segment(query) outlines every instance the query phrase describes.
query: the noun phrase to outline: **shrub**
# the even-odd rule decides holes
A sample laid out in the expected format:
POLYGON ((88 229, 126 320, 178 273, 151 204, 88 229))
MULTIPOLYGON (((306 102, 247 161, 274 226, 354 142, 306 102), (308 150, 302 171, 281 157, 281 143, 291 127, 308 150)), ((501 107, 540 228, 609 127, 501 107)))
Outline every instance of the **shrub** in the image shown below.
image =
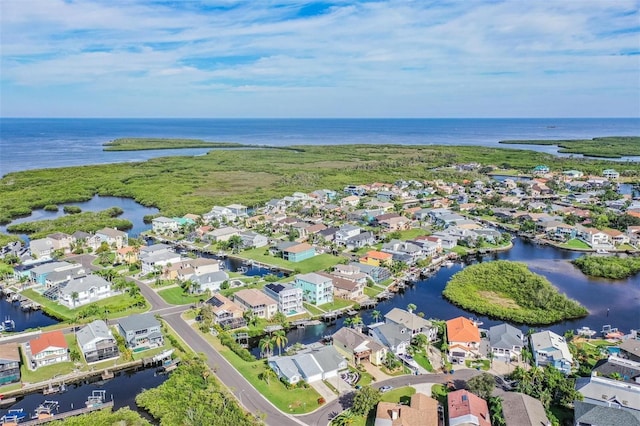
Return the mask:
POLYGON ((64 213, 71 214, 77 214, 82 212, 81 208, 77 206, 64 206, 63 209, 64 213))
POLYGON ((44 206, 44 210, 46 211, 57 212, 59 209, 57 205, 53 204, 49 204, 49 205, 44 206))
POLYGON ((222 344, 230 349, 243 360, 247 362, 252 362, 257 360, 248 350, 244 348, 235 341, 229 334, 225 332, 221 332, 218 336, 222 344))

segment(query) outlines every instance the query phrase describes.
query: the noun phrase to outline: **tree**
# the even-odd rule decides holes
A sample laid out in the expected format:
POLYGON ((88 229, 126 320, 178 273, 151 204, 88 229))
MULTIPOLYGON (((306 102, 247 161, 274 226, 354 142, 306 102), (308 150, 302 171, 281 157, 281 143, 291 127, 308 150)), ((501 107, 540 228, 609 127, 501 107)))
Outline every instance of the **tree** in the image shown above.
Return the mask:
POLYGON ((274 343, 272 339, 270 338, 265 337, 260 340, 259 345, 262 354, 267 357, 271 355, 274 347, 274 343))
POLYGON ((407 305, 407 310, 411 313, 418 307, 415 304, 411 303, 407 305))
POLYGON ((355 415, 359 415, 363 416, 367 415, 369 411, 377 405, 381 398, 381 394, 379 390, 375 389, 370 386, 364 386, 356 392, 353 400, 353 404, 351 410, 355 415))
POLYGON ((371 314, 372 318, 375 322, 378 322, 382 316, 380 311, 378 310, 373 310, 371 314))
POLYGON ((417 334, 417 335, 413 337, 411 344, 419 348, 421 348, 427 345, 428 343, 428 339, 426 335, 422 334, 417 334))
POLYGON ((495 381, 494 376, 488 373, 482 373, 481 375, 475 376, 468 381, 467 384, 469 391, 486 400, 492 395, 495 385, 495 381))
POLYGON ((261 378, 268 384, 270 384, 270 380, 276 378, 277 378, 277 376, 273 369, 268 366, 267 366, 263 372, 261 374, 261 378))
POLYGON ((238 253, 243 244, 242 239, 239 235, 233 235, 233 236, 229 238, 228 242, 229 244, 230 249, 231 248, 233 253, 238 253))
POLYGON ((79 298, 79 295, 77 291, 73 291, 71 295, 74 306, 74 308, 79 298))
POLYGON ((284 347, 288 343, 288 339, 284 330, 279 330, 274 333, 273 337, 273 341, 275 345, 279 348, 279 355, 281 355, 281 352, 284 347))
POLYGON ((354 424, 356 420, 355 414, 349 408, 338 415, 332 420, 331 425, 334 426, 349 426, 354 424))

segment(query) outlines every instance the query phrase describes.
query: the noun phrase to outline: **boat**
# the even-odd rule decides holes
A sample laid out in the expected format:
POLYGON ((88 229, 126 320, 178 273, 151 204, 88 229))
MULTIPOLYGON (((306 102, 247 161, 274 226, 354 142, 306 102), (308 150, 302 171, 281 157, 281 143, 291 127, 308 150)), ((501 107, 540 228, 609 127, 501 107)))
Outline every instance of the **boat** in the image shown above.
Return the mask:
POLYGON ((22 407, 15 409, 9 409, 5 415, 0 418, 0 422, 2 422, 2 425, 9 424, 17 424, 22 420, 26 418, 27 414, 22 407))
POLYGON ((91 395, 87 397, 87 399, 85 402, 86 407, 89 408, 96 407, 101 405, 105 403, 106 397, 106 391, 104 390, 93 390, 91 395))
POLYGON ((611 325, 604 325, 601 332, 605 339, 621 339, 624 335, 624 333, 620 331, 615 327, 611 327, 611 325))
POLYGON ((591 330, 588 326, 584 326, 576 330, 576 335, 581 336, 589 338, 593 337, 596 333, 596 330, 591 330))
POLYGON ((59 404, 58 401, 50 400, 46 400, 36 408, 35 413, 32 417, 32 419, 46 419, 51 417, 55 414, 54 411, 57 412, 59 408, 59 404))
POLYGON ((483 325, 484 323, 480 319, 472 317, 467 318, 477 327, 483 325))
POLYGON ((454 264, 454 262, 450 260, 448 260, 443 263, 443 265, 446 267, 452 267, 454 264))
POLYGON ((596 252, 598 254, 608 254, 609 252, 607 250, 603 249, 597 249, 596 252))
POLYGON ((15 327, 15 322, 11 318, 7 316, 4 321, 0 324, 0 331, 11 331, 16 328, 15 327))

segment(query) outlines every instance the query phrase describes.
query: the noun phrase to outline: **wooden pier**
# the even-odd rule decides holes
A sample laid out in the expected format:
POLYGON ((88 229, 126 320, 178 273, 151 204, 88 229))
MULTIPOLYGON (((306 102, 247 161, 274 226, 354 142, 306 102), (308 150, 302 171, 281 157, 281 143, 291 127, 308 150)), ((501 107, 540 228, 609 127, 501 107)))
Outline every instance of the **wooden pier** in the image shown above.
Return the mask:
POLYGON ((55 414, 45 418, 37 419, 32 419, 25 422, 20 422, 20 426, 28 426, 39 425, 66 418, 71 417, 109 408, 110 410, 114 405, 114 401, 109 401, 98 405, 89 406, 82 408, 55 414))

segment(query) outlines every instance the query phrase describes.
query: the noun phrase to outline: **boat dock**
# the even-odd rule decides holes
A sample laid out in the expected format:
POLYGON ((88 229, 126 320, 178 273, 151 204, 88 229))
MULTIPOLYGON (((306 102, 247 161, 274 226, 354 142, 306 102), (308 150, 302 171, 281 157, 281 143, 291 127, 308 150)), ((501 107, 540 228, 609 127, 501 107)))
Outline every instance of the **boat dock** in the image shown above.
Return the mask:
POLYGON ((114 405, 114 401, 90 402, 91 398, 90 396, 85 407, 59 413, 58 412, 52 413, 52 407, 47 407, 43 405, 47 403, 52 403, 56 401, 46 401, 36 411, 36 416, 42 416, 42 418, 33 418, 25 422, 20 422, 19 426, 30 426, 39 425, 67 418, 105 409, 111 409, 114 405))

